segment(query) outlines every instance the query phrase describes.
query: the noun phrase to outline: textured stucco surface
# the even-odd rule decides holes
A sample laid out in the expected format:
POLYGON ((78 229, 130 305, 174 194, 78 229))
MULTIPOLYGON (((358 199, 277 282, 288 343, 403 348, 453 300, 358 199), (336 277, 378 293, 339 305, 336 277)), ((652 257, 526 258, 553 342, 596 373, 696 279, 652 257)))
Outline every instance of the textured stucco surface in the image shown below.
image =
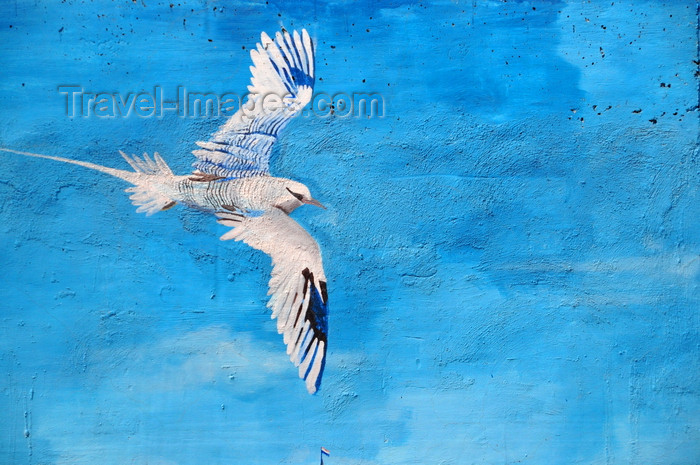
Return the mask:
POLYGON ((144 2, 16 2, 5 5, 0 24, 0 146, 126 168, 117 150, 135 153, 158 151, 180 174, 188 171, 194 142, 207 136, 222 120, 177 118, 67 118, 59 85, 80 85, 87 91, 121 93, 151 91, 157 84, 173 97, 179 84, 196 91, 243 92, 248 82, 249 51, 263 31, 307 27, 317 41, 318 92, 380 92, 386 103, 385 118, 299 118, 292 123, 275 150, 273 173, 302 181, 329 210, 304 207, 293 214, 322 245, 330 294, 330 353, 322 391, 309 397, 288 360, 264 305, 270 260, 243 245, 218 241, 225 229, 209 216, 177 207, 149 218, 135 213, 120 181, 82 168, 2 153, 0 172, 0 464, 236 464, 317 463, 319 446, 332 450, 327 464, 697 464, 700 460, 698 377, 699 308, 697 13, 695 2, 309 2, 144 2))

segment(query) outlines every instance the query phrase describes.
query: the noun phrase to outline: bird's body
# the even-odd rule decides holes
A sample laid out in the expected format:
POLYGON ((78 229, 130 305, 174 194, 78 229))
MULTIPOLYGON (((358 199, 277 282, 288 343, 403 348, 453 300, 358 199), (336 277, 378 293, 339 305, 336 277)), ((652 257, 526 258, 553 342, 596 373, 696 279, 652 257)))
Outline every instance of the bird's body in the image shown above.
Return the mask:
POLYGON ((218 215, 219 223, 232 228, 220 238, 241 241, 271 256, 273 267, 268 294, 272 296, 267 304, 277 322, 278 332, 283 335, 291 361, 299 368, 299 376, 305 380, 308 392, 313 393, 319 388, 324 367, 327 347, 327 301, 326 280, 318 244, 302 227, 287 215, 303 204, 324 207, 313 198, 305 185, 293 180, 270 176, 269 161, 272 146, 281 130, 311 99, 314 80, 314 49, 308 33, 304 30, 300 33, 277 33, 274 40, 263 33, 261 43, 250 53, 253 61, 249 100, 209 141, 196 143, 201 147, 193 152, 197 159, 194 172, 187 175, 175 175, 158 153, 141 157, 122 154, 134 171, 122 170, 66 158, 0 148, 4 151, 73 164, 96 170, 124 180, 132 185, 126 190, 138 211, 149 215, 169 209, 178 204, 218 215), (271 93, 279 98, 280 106, 271 109, 263 105, 263 100, 271 93))
POLYGON ((258 177, 237 179, 225 181, 193 181, 191 176, 178 176, 171 180, 163 180, 163 189, 171 193, 173 200, 191 207, 212 212, 221 211, 224 206, 235 206, 241 210, 254 211, 267 211, 273 208, 278 208, 288 214, 304 203, 295 198, 290 196, 288 189, 294 192, 301 192, 304 188, 303 184, 285 178, 269 177, 258 177))

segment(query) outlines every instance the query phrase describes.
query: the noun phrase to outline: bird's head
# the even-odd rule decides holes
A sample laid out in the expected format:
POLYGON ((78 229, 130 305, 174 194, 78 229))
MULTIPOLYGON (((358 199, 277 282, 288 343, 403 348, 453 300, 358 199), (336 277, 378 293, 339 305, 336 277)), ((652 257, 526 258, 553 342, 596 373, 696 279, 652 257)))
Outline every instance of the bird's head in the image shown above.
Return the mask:
POLYGON ((281 199, 277 206, 288 213, 304 204, 313 205, 324 209, 327 208, 320 203, 320 202, 313 198, 308 188, 303 184, 293 181, 288 181, 284 186, 281 199))

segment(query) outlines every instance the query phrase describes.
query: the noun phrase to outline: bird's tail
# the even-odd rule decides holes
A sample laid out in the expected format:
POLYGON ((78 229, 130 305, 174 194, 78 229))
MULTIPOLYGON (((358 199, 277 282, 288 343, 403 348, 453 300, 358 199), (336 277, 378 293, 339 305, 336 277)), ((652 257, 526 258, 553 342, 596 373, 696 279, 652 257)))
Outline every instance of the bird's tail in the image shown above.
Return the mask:
POLYGON ((1 151, 32 157, 48 159, 80 166, 102 172, 129 182, 133 187, 127 188, 126 192, 131 193, 130 198, 133 204, 139 206, 136 212, 144 212, 148 215, 173 207, 175 203, 164 191, 163 186, 168 183, 163 181, 174 177, 171 170, 159 154, 155 152, 152 160, 145 152, 142 159, 137 156, 130 157, 121 151, 119 152, 135 171, 129 171, 116 169, 88 162, 59 157, 20 151, 0 147, 1 151))
POLYGON ((39 154, 21 151, 0 147, 0 150, 3 151, 26 156, 48 159, 76 165, 99 171, 124 180, 132 184, 136 184, 136 178, 135 173, 103 166, 92 163, 60 157, 39 154))
POLYGON ((170 184, 170 180, 174 179, 174 174, 158 152, 153 152, 153 158, 151 159, 148 154, 144 153, 142 159, 135 155, 130 157, 120 150, 121 155, 131 166, 134 170, 136 174, 140 175, 140 182, 134 183, 134 186, 125 190, 132 194, 130 198, 133 204, 139 206, 136 211, 139 212, 144 212, 149 216, 159 211, 166 210, 173 207, 176 203, 169 195, 165 193, 163 187, 170 184), (158 182, 151 182, 157 178, 158 182))

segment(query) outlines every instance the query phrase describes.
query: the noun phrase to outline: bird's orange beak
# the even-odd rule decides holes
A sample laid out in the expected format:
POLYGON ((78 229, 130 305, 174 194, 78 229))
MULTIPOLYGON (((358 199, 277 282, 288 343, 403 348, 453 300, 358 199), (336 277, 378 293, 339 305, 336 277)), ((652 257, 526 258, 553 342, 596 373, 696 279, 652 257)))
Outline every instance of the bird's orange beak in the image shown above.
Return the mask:
POLYGON ((311 200, 304 200, 303 202, 307 204, 312 205, 319 207, 323 209, 327 209, 325 206, 318 201, 314 199, 309 199, 311 200))

